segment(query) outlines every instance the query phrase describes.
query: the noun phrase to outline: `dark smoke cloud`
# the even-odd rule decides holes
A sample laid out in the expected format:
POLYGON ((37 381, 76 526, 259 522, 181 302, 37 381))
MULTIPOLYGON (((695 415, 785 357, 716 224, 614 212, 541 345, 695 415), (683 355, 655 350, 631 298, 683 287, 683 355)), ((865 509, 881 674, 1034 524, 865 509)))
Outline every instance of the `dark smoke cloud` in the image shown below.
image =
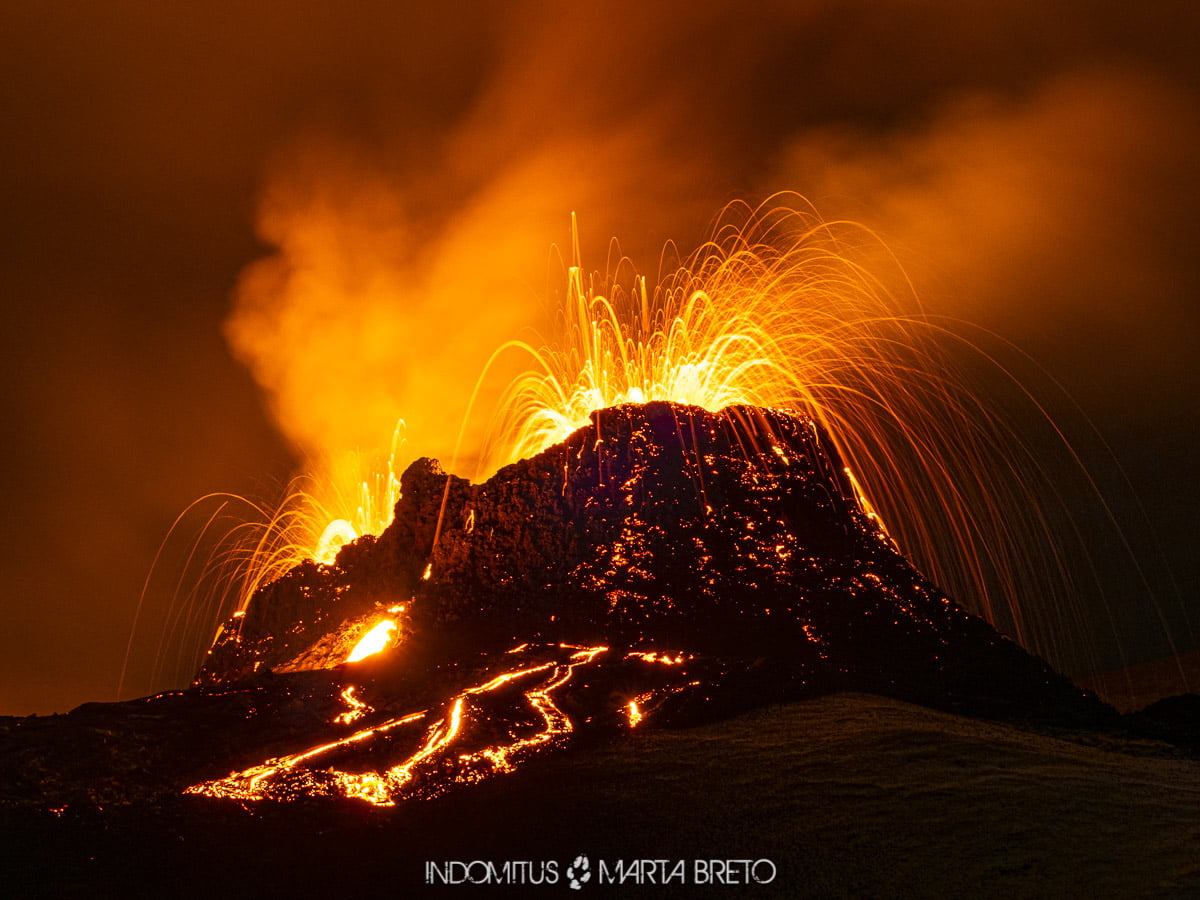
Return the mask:
MULTIPOLYGON (((237 280, 314 278, 339 288, 369 283, 380 298, 342 319, 346 341, 383 330, 410 353, 371 352, 336 378, 379 393, 379 420, 408 405, 420 420, 423 387, 472 370, 498 334, 539 316, 550 242, 566 243, 569 212, 579 212, 587 265, 602 269, 610 235, 650 273, 667 238, 691 247, 724 202, 785 189, 807 194, 826 217, 851 217, 874 229, 897 252, 929 309, 977 321, 1028 346, 1111 436, 1151 506, 1185 589, 1196 592, 1194 555, 1172 537, 1194 500, 1194 476, 1197 260, 1198 14, 1190 5, 872 0, 757 4, 477 3, 470 9, 308 0, 271 13, 221 1, 188 10, 147 2, 11 5, 1 12, 0 147, 5 302, 6 521, 1 711, 45 711, 112 694, 139 587, 159 538, 185 503, 208 490, 252 491, 265 476, 284 477, 312 438, 303 428, 277 438, 267 416, 286 421, 288 366, 233 338, 267 393, 262 395, 222 342, 237 280), (475 326, 429 330, 426 324, 470 305, 475 326)), ((270 318, 286 314, 290 292, 245 293, 243 310, 270 318)), ((145 613, 161 618, 161 597, 145 613)))

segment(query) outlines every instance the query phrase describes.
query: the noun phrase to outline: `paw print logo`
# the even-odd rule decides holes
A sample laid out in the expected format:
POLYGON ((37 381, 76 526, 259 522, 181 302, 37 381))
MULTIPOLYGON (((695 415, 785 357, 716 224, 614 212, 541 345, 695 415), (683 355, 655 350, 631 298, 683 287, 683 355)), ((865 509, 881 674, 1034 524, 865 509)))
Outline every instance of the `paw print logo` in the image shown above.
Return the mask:
POLYGON ((570 888, 575 890, 579 889, 590 880, 591 874, 589 861, 586 856, 578 855, 567 869, 566 874, 570 888))

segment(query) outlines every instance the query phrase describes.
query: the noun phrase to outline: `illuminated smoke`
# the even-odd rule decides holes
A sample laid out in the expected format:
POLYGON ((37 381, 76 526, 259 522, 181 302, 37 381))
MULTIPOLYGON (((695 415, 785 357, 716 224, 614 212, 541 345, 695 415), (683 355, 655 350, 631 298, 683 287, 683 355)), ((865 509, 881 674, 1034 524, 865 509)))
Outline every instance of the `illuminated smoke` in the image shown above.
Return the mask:
POLYGON ((1200 141, 1200 117, 1186 95, 1173 85, 1144 71, 1110 66, 1065 72, 1015 96, 994 90, 978 90, 943 99, 920 124, 882 134, 848 128, 818 127, 795 137, 779 155, 771 182, 806 185, 806 193, 826 215, 862 217, 901 254, 928 307, 997 331, 1059 364, 1078 396, 1100 395, 1109 409, 1116 399, 1107 365, 1111 353, 1122 356, 1122 375, 1138 379, 1132 398, 1189 372, 1193 331, 1187 324, 1194 273, 1167 273, 1163 268, 1178 239, 1174 226, 1167 228, 1156 193, 1170 183, 1184 195, 1193 194, 1198 180, 1186 150, 1200 141))

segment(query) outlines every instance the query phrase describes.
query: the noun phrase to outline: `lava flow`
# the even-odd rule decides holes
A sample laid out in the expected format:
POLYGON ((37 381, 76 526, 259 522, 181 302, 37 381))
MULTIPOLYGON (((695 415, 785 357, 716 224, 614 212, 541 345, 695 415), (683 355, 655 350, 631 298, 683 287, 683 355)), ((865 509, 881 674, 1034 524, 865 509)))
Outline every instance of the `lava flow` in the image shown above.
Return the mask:
MULTIPOLYGON (((341 797, 362 800, 377 806, 390 806, 403 798, 437 795, 452 786, 477 782, 494 774, 507 772, 537 752, 562 745, 577 726, 556 702, 556 695, 572 680, 577 669, 591 666, 610 651, 605 647, 579 648, 565 645, 531 649, 526 645, 508 653, 526 659, 549 653, 551 659, 502 671, 483 683, 465 689, 442 705, 435 717, 426 710, 382 719, 349 735, 187 789, 186 793, 246 801, 295 799, 300 796, 341 797), (362 760, 370 760, 373 768, 365 769, 362 760), (380 768, 378 759, 389 761, 380 768)), ((336 724, 355 723, 374 710, 356 696, 357 686, 350 685, 340 695, 350 708, 333 719, 336 724)), ((654 663, 656 659, 676 665, 683 663, 682 655, 628 654, 626 660, 654 663)), ((653 690, 638 697, 643 703, 655 697, 653 690)), ((631 710, 637 708, 637 701, 629 701, 631 710)))
POLYGON ((388 618, 373 626, 357 644, 347 658, 347 662, 356 662, 383 651, 392 640, 392 633, 396 630, 397 624, 388 618))

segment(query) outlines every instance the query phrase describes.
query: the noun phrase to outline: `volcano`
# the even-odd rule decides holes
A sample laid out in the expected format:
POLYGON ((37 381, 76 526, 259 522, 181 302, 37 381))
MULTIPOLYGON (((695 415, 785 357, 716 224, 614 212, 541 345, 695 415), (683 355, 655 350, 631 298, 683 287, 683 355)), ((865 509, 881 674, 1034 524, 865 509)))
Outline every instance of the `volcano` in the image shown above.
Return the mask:
POLYGON ((435 460, 421 459, 404 472, 394 522, 383 534, 345 546, 333 567, 306 562, 258 593, 245 611, 227 623, 196 680, 204 688, 233 685, 262 671, 281 673, 336 667, 370 626, 390 616, 400 623, 402 638, 391 659, 371 668, 466 665, 521 647, 606 647, 604 658, 686 658, 702 682, 671 704, 679 715, 704 716, 747 690, 764 700, 828 689, 870 690, 942 708, 1053 717, 1085 713, 1093 707, 1069 682, 943 594, 911 565, 863 505, 828 433, 813 419, 788 412, 735 405, 715 414, 693 406, 659 402, 595 411, 589 426, 534 457, 512 465, 478 486, 443 472, 435 460))
POLYGON ((738 405, 714 414, 698 407, 656 402, 604 409, 566 440, 475 485, 444 472, 435 460, 419 459, 404 473, 391 527, 343 547, 333 566, 307 561, 256 593, 223 627, 191 689, 113 706, 89 704, 72 714, 79 733, 50 747, 17 777, 17 793, 45 804, 145 800, 182 791, 246 801, 334 797, 391 805, 505 773, 547 750, 649 725, 695 725, 771 703, 848 690, 873 693, 952 712, 1059 723, 1099 721, 1108 708, 947 597, 909 563, 864 506, 827 432, 808 416, 738 405), (386 649, 352 663, 353 649, 373 630, 386 649), (88 717, 107 722, 99 741, 88 717))
MULTIPOLYGON (((264 854, 289 854, 299 887, 312 887, 314 840, 390 856, 393 838, 428 860, 460 853, 531 854, 525 830, 508 834, 502 822, 548 814, 557 822, 540 840, 565 859, 579 850, 571 834, 641 853, 629 838, 630 817, 663 818, 638 806, 645 787, 659 804, 684 803, 669 773, 673 758, 695 775, 711 769, 779 812, 761 829, 712 784, 685 805, 732 842, 744 833, 785 853, 786 835, 813 832, 782 813, 825 776, 763 778, 783 759, 795 772, 845 768, 840 749, 850 740, 868 782, 878 782, 875 765, 912 767, 931 798, 944 795, 960 766, 983 766, 964 783, 968 803, 1007 804, 1007 793, 975 797, 1011 748, 1030 747, 1032 797, 1058 796, 1043 774, 1068 761, 1090 785, 1100 770, 1051 734, 1073 733, 1158 756, 1165 817, 1176 816, 1167 784, 1193 773, 1168 768, 1194 748, 1194 729, 1141 730, 942 593, 908 561, 866 507, 826 430, 805 415, 741 405, 721 411, 657 402, 604 409, 563 442, 473 485, 424 458, 407 468, 391 526, 343 547, 332 566, 307 561, 260 590, 222 628, 191 688, 131 701, 87 704, 64 716, 0 720, 0 815, 39 886, 88 888, 97 852, 122 889, 149 884, 123 868, 131 847, 156 846, 165 885, 180 867, 249 886, 278 883, 260 864, 264 854), (599 812, 587 827, 553 785, 562 782, 599 812), (491 823, 485 843, 465 847, 464 815, 491 823), (362 813, 392 807, 400 818, 379 824, 362 813), (613 787, 629 776, 641 779, 635 796, 613 787), (983 717, 1017 726, 963 725, 983 717), (1147 736, 1176 746, 1147 751, 1147 736), (646 781, 651 758, 660 786, 646 781), (925 749, 914 757, 905 734, 925 749)), ((875 884, 891 884, 903 869, 879 870, 875 884)), ((679 856, 691 846, 684 830, 673 846, 679 856)), ((795 880, 770 895, 799 896, 795 880)), ((1030 800, 1022 815, 1036 816, 1045 800, 1030 800)), ((332 890, 344 877, 320 869, 332 890)))

